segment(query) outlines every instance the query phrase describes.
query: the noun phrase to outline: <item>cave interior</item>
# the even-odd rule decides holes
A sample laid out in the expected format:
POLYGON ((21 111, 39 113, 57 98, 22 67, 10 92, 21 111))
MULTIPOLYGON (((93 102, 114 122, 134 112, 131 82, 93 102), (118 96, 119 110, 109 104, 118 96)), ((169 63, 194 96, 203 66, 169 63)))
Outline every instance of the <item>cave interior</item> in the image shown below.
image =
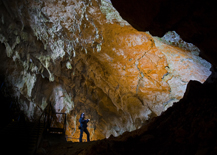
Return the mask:
MULTIPOLYGON (((50 102, 53 111, 66 113, 67 125, 72 127, 66 129, 65 134, 74 135, 74 139, 78 140, 79 134, 76 122, 82 110, 88 113, 87 117, 94 121, 89 127, 92 141, 87 143, 79 143, 66 140, 59 135, 47 136, 42 139, 32 154, 77 154, 81 155, 88 154, 121 154, 179 154, 211 155, 217 154, 217 101, 216 97, 217 91, 217 43, 217 11, 213 1, 179 0, 139 0, 135 1, 127 0, 82 0, 82 4, 74 0, 70 1, 71 6, 77 6, 72 9, 78 12, 80 8, 85 8, 84 19, 81 21, 81 15, 73 17, 69 25, 75 23, 75 30, 70 31, 67 23, 59 20, 64 14, 57 15, 62 12, 58 10, 61 6, 65 8, 69 7, 69 1, 62 1, 26 0, 13 1, 0 0, 0 48, 1 54, 0 63, 1 117, 1 136, 6 137, 5 144, 2 148, 9 153, 21 152, 25 155, 27 146, 22 144, 29 139, 20 140, 14 135, 4 135, 10 122, 18 122, 19 127, 28 122, 37 123, 40 116, 50 102), (170 73, 165 67, 154 69, 157 73, 149 74, 146 70, 142 71, 142 66, 147 60, 141 61, 139 50, 135 47, 126 45, 129 38, 118 42, 113 41, 116 36, 127 37, 132 33, 145 38, 143 50, 154 42, 157 47, 152 54, 159 51, 158 40, 150 37, 149 33, 153 36, 160 38, 169 32, 177 32, 184 41, 194 44, 200 51, 199 56, 211 64, 207 71, 211 70, 209 75, 198 74, 198 79, 188 79, 189 82, 185 82, 185 90, 182 95, 173 100, 173 104, 165 109, 152 107, 148 104, 153 98, 147 99, 147 107, 143 95, 152 96, 151 91, 157 96, 163 96, 158 100, 170 101, 171 88, 164 87, 165 81, 156 86, 162 94, 136 84, 131 86, 130 83, 143 81, 145 76, 159 74, 161 80, 170 73), (124 20, 114 19, 118 23, 114 23, 99 11, 99 5, 104 7, 111 3, 124 20), (124 70, 128 74, 139 74, 140 78, 119 78, 119 68, 109 68, 116 65, 120 67, 122 63, 126 63, 124 70), (128 62, 111 52, 107 52, 113 48, 127 50, 129 47, 129 52, 125 52, 128 62), (73 48, 68 50, 73 53, 65 52, 61 49, 62 45, 65 51, 69 37, 75 40, 72 44, 73 48), (114 127, 114 123, 107 123, 121 120, 125 122, 114 127), (43 13, 42 7, 54 11, 43 13), (76 24, 85 21, 86 27, 76 24), (88 38, 94 40, 93 44, 88 43, 88 38), (131 66, 136 64, 131 71, 127 65, 131 66), (38 7, 42 10, 38 15, 38 7), (50 42, 58 42, 52 46, 50 42), (62 43, 61 38, 67 38, 62 43), (91 49, 96 52, 89 53, 91 49), (132 53, 130 49, 138 52, 132 53), (87 103, 89 108, 84 108, 87 103), (39 23, 45 26, 40 27, 39 23), (140 59, 134 61, 136 57, 140 59), (141 108, 146 107, 140 112, 141 108), (133 120, 126 123, 129 119, 133 120), (130 29, 128 23, 132 26, 130 29), (139 119, 142 115, 144 118, 139 119), (80 51, 76 53, 72 51, 80 51)), ((52 122, 55 127, 64 127, 61 123, 62 117, 54 116, 56 120, 52 122)), ((163 60, 165 56, 161 56, 158 61, 163 60)), ((197 72, 191 71, 196 76, 197 72)), ((186 68, 180 71, 185 72, 186 68)))

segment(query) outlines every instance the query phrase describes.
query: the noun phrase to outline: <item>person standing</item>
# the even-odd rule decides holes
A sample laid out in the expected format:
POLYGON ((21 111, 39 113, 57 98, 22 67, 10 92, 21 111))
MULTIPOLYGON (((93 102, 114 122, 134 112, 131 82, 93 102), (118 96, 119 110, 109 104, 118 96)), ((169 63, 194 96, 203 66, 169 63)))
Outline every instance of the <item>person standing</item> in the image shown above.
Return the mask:
POLYGON ((80 130, 80 136, 79 141, 82 142, 83 132, 85 132, 87 136, 87 141, 89 142, 90 141, 89 137, 89 133, 87 129, 87 123, 91 120, 89 119, 85 119, 85 115, 86 114, 82 113, 79 120, 80 124, 79 128, 80 130))

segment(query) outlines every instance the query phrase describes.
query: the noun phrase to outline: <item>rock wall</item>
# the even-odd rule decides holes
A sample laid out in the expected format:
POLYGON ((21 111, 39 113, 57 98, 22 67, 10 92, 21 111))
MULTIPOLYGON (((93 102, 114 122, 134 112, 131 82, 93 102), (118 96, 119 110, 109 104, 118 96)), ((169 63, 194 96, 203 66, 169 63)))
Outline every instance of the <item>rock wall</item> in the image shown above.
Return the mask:
MULTIPOLYGON (((91 140, 101 139, 112 135, 117 136, 126 131, 132 131, 141 127, 150 118, 159 115, 174 103, 182 98, 186 89, 187 83, 191 80, 197 80, 203 83, 210 74, 210 64, 198 56, 198 51, 188 51, 178 47, 165 44, 165 38, 152 37, 149 33, 141 32, 136 30, 120 17, 118 12, 113 7, 109 1, 99 0, 43 0, 27 0, 23 1, 4 1, 0 2, 1 11, 0 12, 0 47, 2 56, 0 70, 5 77, 6 83, 12 85, 15 90, 10 94, 19 100, 20 107, 28 117, 30 121, 37 120, 40 115, 50 101, 56 112, 63 112, 67 113, 67 132, 68 140, 79 137, 78 124, 79 117, 82 112, 86 112, 86 117, 91 119, 88 130, 89 129, 91 136, 91 140)), ((61 126, 61 117, 57 115, 57 119, 53 126, 61 126)))
POLYGON ((118 11, 123 19, 127 20, 134 28, 140 31, 149 31, 153 35, 161 37, 169 31, 176 31, 184 40, 192 43, 202 50, 201 51, 200 55, 211 63, 216 67, 217 65, 216 61, 217 57, 216 49, 217 47, 216 41, 217 39, 217 32, 216 28, 217 24, 217 12, 215 8, 214 1, 210 0, 205 1, 191 0, 175 0, 177 1, 169 0, 139 0, 135 1, 127 0, 111 0, 112 4, 118 11))

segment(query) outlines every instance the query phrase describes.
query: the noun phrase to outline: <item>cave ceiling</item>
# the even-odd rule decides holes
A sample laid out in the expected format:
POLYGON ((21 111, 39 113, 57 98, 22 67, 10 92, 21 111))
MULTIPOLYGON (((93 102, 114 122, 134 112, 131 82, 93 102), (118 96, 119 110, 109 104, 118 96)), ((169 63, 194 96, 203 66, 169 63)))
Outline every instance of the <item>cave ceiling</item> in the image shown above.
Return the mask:
MULTIPOLYGON (((179 101, 183 96, 189 81, 196 80, 202 83, 207 79, 210 74, 211 63, 199 57, 200 49, 193 45, 182 40, 183 35, 181 28, 173 29, 172 25, 185 17, 185 12, 168 26, 164 20, 161 27, 160 19, 162 10, 156 10, 150 1, 150 7, 144 7, 147 12, 141 10, 138 3, 126 1, 126 3, 119 1, 113 3, 120 12, 120 16, 109 1, 99 0, 31 0, 9 1, 1 0, 0 5, 0 44, 1 58, 0 73, 5 77, 5 85, 13 87, 10 95, 18 100, 20 108, 31 121, 36 121, 50 101, 56 112, 67 112, 67 130, 66 134, 69 138, 78 138, 79 134, 78 127, 78 120, 81 113, 85 112, 87 117, 91 119, 89 126, 91 140, 101 139, 112 135, 117 136, 126 131, 132 131, 141 127, 150 118, 158 116, 175 102, 179 101)), ((51 124, 56 127, 61 126, 61 117, 51 124)), ((155 7, 159 8, 160 2, 155 7)))
POLYGON ((129 22, 133 27, 140 31, 149 31, 152 35, 161 37, 169 31, 176 31, 180 35, 182 39, 195 45, 200 48, 202 56, 214 65, 217 66, 216 60, 217 56, 216 48, 217 46, 216 42, 217 38, 217 29, 216 31, 217 23, 217 12, 213 0, 202 1, 194 0, 175 0, 177 1, 169 0, 139 0, 135 1, 127 0, 111 0, 113 5, 119 12, 122 18, 129 22))

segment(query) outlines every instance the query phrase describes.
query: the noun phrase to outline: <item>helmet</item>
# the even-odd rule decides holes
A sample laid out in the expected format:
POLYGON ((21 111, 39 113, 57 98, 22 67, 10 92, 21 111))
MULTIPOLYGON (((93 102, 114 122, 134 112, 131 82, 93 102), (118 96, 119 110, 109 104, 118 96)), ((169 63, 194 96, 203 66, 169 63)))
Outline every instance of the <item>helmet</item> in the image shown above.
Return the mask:
POLYGON ((81 115, 82 119, 85 115, 85 113, 82 113, 81 115))

